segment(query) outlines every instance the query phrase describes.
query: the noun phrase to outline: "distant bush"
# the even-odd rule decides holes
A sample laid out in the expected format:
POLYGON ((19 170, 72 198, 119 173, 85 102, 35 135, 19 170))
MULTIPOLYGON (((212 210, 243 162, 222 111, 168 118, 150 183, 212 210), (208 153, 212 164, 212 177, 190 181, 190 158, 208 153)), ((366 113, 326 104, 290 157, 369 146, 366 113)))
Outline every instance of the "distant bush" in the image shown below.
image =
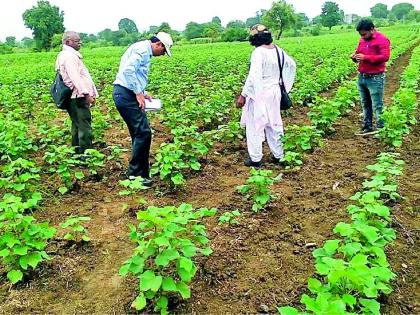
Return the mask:
POLYGON ((205 37, 201 38, 194 38, 190 40, 190 43, 195 44, 202 44, 211 43, 215 42, 215 39, 208 37, 205 37))
POLYGON ((7 45, 0 43, 0 54, 8 54, 13 52, 13 48, 7 45))
POLYGON ((226 42, 241 41, 246 41, 248 38, 248 31, 247 29, 239 28, 227 28, 222 34, 222 41, 226 42))
POLYGON ((317 26, 310 30, 311 35, 315 36, 319 36, 321 32, 321 28, 318 26, 317 26))

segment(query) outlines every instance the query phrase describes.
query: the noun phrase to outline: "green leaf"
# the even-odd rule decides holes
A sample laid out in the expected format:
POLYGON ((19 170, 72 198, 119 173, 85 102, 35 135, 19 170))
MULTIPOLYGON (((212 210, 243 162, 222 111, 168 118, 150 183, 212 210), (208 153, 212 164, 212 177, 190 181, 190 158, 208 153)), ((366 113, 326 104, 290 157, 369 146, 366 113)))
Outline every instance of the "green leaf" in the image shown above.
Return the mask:
POLYGON ((330 240, 326 241, 323 247, 328 255, 330 256, 334 254, 339 246, 340 240, 330 240))
POLYGON ((76 172, 75 173, 75 177, 80 180, 80 179, 84 178, 84 173, 80 171, 76 172))
POLYGON ((162 282, 162 289, 166 291, 177 291, 176 283, 172 277, 165 277, 162 282))
POLYGON ((38 252, 33 252, 27 256, 28 261, 28 265, 30 265, 34 270, 38 264, 42 261, 42 257, 40 253, 38 252))
POLYGON ((19 270, 12 270, 7 273, 7 278, 14 284, 22 280, 23 278, 23 273, 19 270))
POLYGON ((197 171, 200 170, 201 166, 199 162, 194 162, 190 163, 190 166, 192 169, 197 171))
POLYGON ((0 251, 0 257, 7 257, 10 253, 10 251, 6 248, 0 251))
POLYGON ((154 272, 150 270, 146 270, 140 277, 140 287, 141 291, 146 291, 150 290, 154 292, 158 291, 162 283, 162 276, 155 276, 154 272))
POLYGON ((159 309, 166 310, 168 305, 168 298, 166 296, 162 296, 157 300, 156 305, 159 309))
POLYGON ((146 305, 147 304, 146 299, 143 293, 141 293, 141 294, 137 296, 135 300, 133 301, 132 306, 134 308, 137 310, 142 310, 146 305))
POLYGON ((201 252, 203 255, 208 256, 213 253, 213 250, 209 247, 202 249, 201 252))
POLYGON ((22 256, 27 254, 29 248, 27 247, 29 246, 17 246, 13 248, 13 252, 15 255, 19 255, 22 256))
POLYGON ((341 247, 340 251, 342 252, 348 257, 354 256, 356 254, 362 249, 362 245, 360 243, 356 242, 351 242, 353 243, 349 243, 341 247))
POLYGON ((23 268, 21 269, 27 270, 28 266, 28 257, 26 256, 21 256, 19 259, 19 265, 23 268))
POLYGON ((188 271, 183 268, 178 268, 178 274, 180 277, 182 281, 186 282, 190 282, 192 278, 195 275, 190 271, 188 271))
POLYGON ((184 257, 181 257, 179 261, 180 268, 182 268, 189 272, 191 272, 192 266, 193 268, 193 264, 192 260, 189 259, 184 257))
POLYGON ((366 297, 373 298, 377 298, 378 294, 378 291, 376 287, 370 286, 365 288, 364 287, 363 292, 366 296, 366 297))
POLYGON ((73 235, 70 233, 66 233, 63 238, 66 240, 74 240, 75 239, 73 235))
POLYGON ((180 256, 178 251, 174 249, 165 249, 156 257, 155 261, 156 265, 161 266, 167 266, 170 262, 171 261, 179 258, 180 256))
POLYGON ((82 238, 83 241, 88 242, 91 240, 89 236, 85 235, 83 235, 82 238))
POLYGON ((185 283, 181 281, 182 282, 178 282, 176 286, 178 291, 181 295, 183 299, 187 299, 190 298, 191 294, 191 291, 188 285, 185 283))
POLYGON ((367 261, 367 256, 362 254, 358 254, 352 258, 350 262, 350 266, 356 268, 361 266, 365 266, 367 264, 368 260, 367 261))
POLYGON ((182 185, 184 182, 185 181, 183 176, 181 175, 183 174, 178 173, 173 176, 171 176, 171 181, 176 185, 182 185))
POLYGON ((299 311, 292 307, 288 306, 286 307, 281 307, 277 308, 278 312, 282 315, 298 315, 299 313, 299 311))
POLYGON ((344 223, 343 222, 339 222, 336 226, 333 231, 336 233, 338 233, 342 236, 350 236, 352 233, 353 235, 354 230, 350 224, 344 223))
POLYGON ((313 293, 317 293, 322 286, 322 283, 318 280, 314 278, 309 278, 308 281, 308 286, 309 290, 313 293))
POLYGON ((353 308, 357 301, 355 297, 351 295, 347 294, 345 294, 342 296, 342 300, 353 309, 353 308))
POLYGON ((364 310, 368 310, 374 315, 380 315, 380 302, 379 304, 376 300, 370 299, 361 299, 359 300, 360 304, 364 306, 364 310))
POLYGON ((68 190, 67 188, 63 186, 64 187, 60 187, 58 190, 61 194, 65 194, 68 190))
POLYGON ((184 256, 189 257, 194 257, 196 254, 196 246, 192 245, 188 245, 186 246, 182 246, 181 250, 184 255, 184 256))
POLYGON ((119 274, 120 276, 124 276, 128 273, 130 266, 130 264, 128 263, 126 264, 124 264, 119 270, 119 274))
POLYGON ((168 238, 167 238, 163 236, 159 237, 153 239, 155 243, 159 246, 170 246, 170 244, 168 238))

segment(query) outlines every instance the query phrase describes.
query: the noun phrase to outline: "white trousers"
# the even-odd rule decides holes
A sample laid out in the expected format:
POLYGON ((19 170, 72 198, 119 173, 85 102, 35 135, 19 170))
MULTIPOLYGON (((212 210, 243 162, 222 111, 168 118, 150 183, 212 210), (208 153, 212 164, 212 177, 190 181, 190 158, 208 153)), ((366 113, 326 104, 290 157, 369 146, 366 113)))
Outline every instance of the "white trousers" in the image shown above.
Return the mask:
POLYGON ((283 146, 281 140, 282 132, 282 128, 279 128, 279 130, 274 129, 270 126, 266 126, 264 130, 260 131, 261 132, 256 131, 253 124, 246 124, 246 135, 248 152, 250 157, 253 162, 258 162, 262 160, 263 154, 262 145, 266 136, 267 142, 269 146, 270 150, 275 158, 279 159, 283 158, 284 154, 283 146))

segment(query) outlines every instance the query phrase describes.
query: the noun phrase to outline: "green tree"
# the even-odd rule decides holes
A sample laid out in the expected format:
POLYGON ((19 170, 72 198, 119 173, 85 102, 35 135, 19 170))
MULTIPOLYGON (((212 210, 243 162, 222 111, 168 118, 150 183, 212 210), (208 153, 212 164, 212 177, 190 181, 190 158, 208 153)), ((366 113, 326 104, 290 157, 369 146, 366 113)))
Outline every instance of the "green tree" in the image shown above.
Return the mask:
POLYGON ((283 31, 296 25, 297 18, 293 6, 287 3, 283 0, 273 3, 271 8, 266 12, 261 21, 269 28, 273 31, 277 32, 277 40, 282 36, 283 31))
POLYGON ((309 18, 304 14, 306 13, 300 13, 296 14, 296 27, 297 29, 301 29, 306 26, 309 25, 309 18))
POLYGON ((342 20, 342 14, 337 3, 329 1, 328 1, 323 4, 321 12, 321 22, 323 26, 327 27, 331 30, 332 26, 338 25, 342 20))
MULTIPOLYGON (((62 45, 62 42, 63 34, 54 34, 51 41, 51 48, 54 48, 58 47, 62 45)), ((81 40, 83 41, 82 38, 81 40)))
POLYGON ((112 42, 113 38, 113 33, 111 29, 108 28, 104 30, 99 32, 98 34, 98 38, 102 41, 108 42, 112 42))
POLYGON ((246 20, 245 24, 247 28, 250 28, 255 25, 258 24, 262 23, 262 18, 267 11, 268 10, 261 10, 256 12, 255 16, 251 17, 246 20))
POLYGON ((374 18, 387 18, 387 17, 389 13, 387 6, 387 5, 381 3, 377 3, 376 5, 371 8, 370 7, 371 16, 374 18))
POLYGON ((407 17, 408 14, 413 10, 414 10, 414 6, 412 4, 408 3, 401 3, 394 5, 391 9, 391 13, 393 13, 398 20, 401 20, 407 17))
POLYGON ((321 27, 322 23, 322 19, 321 15, 317 15, 319 16, 315 16, 312 20, 312 24, 315 25, 320 25, 321 27))
POLYGON ((216 25, 222 26, 221 19, 217 16, 216 16, 212 18, 211 23, 218 24, 216 25))
POLYGON ((135 22, 130 19, 126 18, 124 18, 119 21, 118 26, 120 31, 124 31, 128 33, 129 34, 134 33, 138 33, 138 29, 135 23, 135 22))
POLYGON ((13 52, 12 46, 11 48, 9 45, 4 44, 0 42, 0 55, 3 54, 8 54, 13 52))
POLYGON ((243 41, 247 40, 248 36, 248 32, 245 28, 241 28, 235 27, 237 28, 226 28, 222 35, 222 41, 232 42, 235 41, 243 41))
POLYGON ((162 32, 171 33, 172 31, 171 27, 170 27, 169 23, 165 22, 163 22, 158 28, 158 32, 162 32))
POLYGON ((8 36, 7 38, 6 36, 5 43, 5 44, 11 47, 15 47, 16 45, 16 37, 12 36, 8 36))
POLYGON ((214 23, 208 23, 205 27, 203 33, 203 35, 204 37, 215 38, 219 37, 221 33, 220 27, 218 24, 214 23))
POLYGON ((21 47, 26 48, 33 48, 34 44, 34 40, 31 38, 25 37, 21 40, 20 45, 21 47))
POLYGON ((409 21, 418 22, 420 22, 420 10, 413 10, 408 14, 406 19, 409 21))
POLYGON ((33 32, 33 36, 35 40, 38 49, 44 49, 49 50, 51 46, 51 41, 54 34, 60 34, 64 32, 64 12, 60 10, 57 6, 51 6, 48 1, 41 0, 37 2, 37 6, 34 6, 30 9, 26 10, 23 14, 23 19, 26 27, 30 28, 33 32))
POLYGON ((184 31, 184 36, 188 39, 199 38, 203 37, 204 30, 204 26, 201 24, 195 22, 191 22, 186 25, 186 29, 184 31))
POLYGON ((158 32, 159 26, 153 25, 152 24, 149 28, 149 29, 148 33, 151 34, 156 34, 158 32))
POLYGON ((244 22, 240 20, 232 20, 234 21, 230 21, 227 25, 226 27, 227 29, 230 28, 242 28, 242 29, 246 28, 245 22, 244 22))

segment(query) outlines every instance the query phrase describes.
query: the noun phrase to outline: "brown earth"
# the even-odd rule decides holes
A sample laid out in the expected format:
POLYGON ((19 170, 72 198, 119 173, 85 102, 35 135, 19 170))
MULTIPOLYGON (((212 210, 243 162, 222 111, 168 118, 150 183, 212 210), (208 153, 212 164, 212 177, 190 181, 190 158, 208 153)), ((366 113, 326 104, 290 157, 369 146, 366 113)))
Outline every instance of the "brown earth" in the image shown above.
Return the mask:
MULTIPOLYGON (((142 196, 148 205, 177 205, 185 201, 197 207, 217 207, 219 214, 238 208, 243 212, 239 225, 219 226, 215 218, 207 219, 206 224, 214 253, 208 258, 200 259, 198 273, 192 285, 192 299, 176 304, 173 312, 208 314, 273 312, 278 305, 297 305, 301 294, 306 290, 306 280, 314 273, 314 263, 311 253, 314 243, 319 247, 325 239, 333 237, 332 230, 337 222, 350 219, 345 210, 349 196, 361 188, 361 183, 369 174, 364 167, 374 162, 377 154, 384 149, 376 138, 354 136, 360 125, 359 109, 355 107, 351 113, 336 124, 336 133, 325 140, 325 145, 307 156, 303 167, 297 172, 286 172, 281 168, 268 163, 266 167, 283 176, 275 185, 273 191, 278 197, 266 211, 253 215, 249 206, 235 190, 236 186, 244 183, 250 171, 242 164, 246 151, 244 142, 238 150, 224 150, 219 146, 219 151, 209 157, 199 174, 188 179, 185 190, 170 194, 158 189, 146 191, 142 196)), ((135 210, 139 208, 136 197, 118 197, 118 175, 123 169, 115 162, 99 182, 90 181, 83 183, 79 191, 60 198, 49 200, 43 209, 36 212, 37 218, 50 220, 55 226, 69 215, 88 215, 93 219, 87 224, 92 241, 90 245, 69 245, 59 239, 47 249, 53 259, 17 287, 0 286, 0 314, 52 313, 67 314, 118 314, 132 312, 130 305, 136 295, 136 279, 118 277, 118 268, 131 255, 134 245, 129 242, 127 223, 135 223, 135 210)), ((389 298, 389 314, 400 314, 400 310, 414 310, 415 298, 413 291, 418 288, 418 260, 413 246, 418 244, 418 187, 419 178, 418 155, 419 134, 417 127, 411 142, 401 150, 408 165, 402 183, 402 194, 408 197, 395 211, 399 239, 390 252, 392 263, 399 276, 396 285, 396 293, 389 298)), ((390 70, 395 76, 388 76, 386 98, 390 97, 408 60, 404 56, 395 62, 390 70)), ((286 124, 307 122, 307 108, 301 107, 284 119, 286 124)), ((127 132, 116 129, 110 138, 113 143, 129 144, 127 132)), ((168 136, 157 133, 152 152, 168 136)))
MULTIPOLYGON (((400 192, 404 199, 403 201, 393 208, 393 225, 397 232, 397 239, 393 246, 390 247, 388 254, 393 271, 397 275, 394 284, 394 293, 390 296, 384 312, 391 314, 420 314, 420 202, 420 129, 418 124, 413 127, 410 137, 404 144, 401 150, 401 158, 406 162, 404 174, 399 181, 400 188, 400 192)), ((419 111, 416 119, 420 119, 419 111)))

